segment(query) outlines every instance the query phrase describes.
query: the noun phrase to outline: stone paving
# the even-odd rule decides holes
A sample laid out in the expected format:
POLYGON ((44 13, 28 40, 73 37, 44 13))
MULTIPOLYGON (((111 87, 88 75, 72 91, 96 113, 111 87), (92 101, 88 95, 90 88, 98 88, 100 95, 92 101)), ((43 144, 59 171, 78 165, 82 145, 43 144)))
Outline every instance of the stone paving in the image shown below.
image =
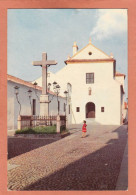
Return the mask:
POLYGON ((14 137, 10 137, 9 135, 8 140, 8 159, 9 159, 22 154, 30 151, 40 147, 43 146, 44 146, 51 143, 56 141, 56 139, 51 139, 43 138, 45 139, 39 138, 40 139, 35 138, 31 139, 23 138, 17 137, 19 138, 14 137))
MULTIPOLYGON (((39 147, 17 156, 8 160, 8 164, 13 165, 18 165, 8 171, 8 190, 28 191, 39 190, 43 191, 50 190, 115 190, 124 151, 126 145, 127 137, 127 125, 121 126, 112 126, 88 125, 87 138, 81 138, 81 127, 71 130, 71 135, 55 142, 49 144, 43 145, 39 147)), ((41 139, 35 140, 35 144, 40 143, 41 139)), ((28 147, 28 143, 22 146, 24 147, 28 147)), ((29 144, 30 139, 27 139, 29 144)), ((21 142, 23 145, 23 138, 21 142)))

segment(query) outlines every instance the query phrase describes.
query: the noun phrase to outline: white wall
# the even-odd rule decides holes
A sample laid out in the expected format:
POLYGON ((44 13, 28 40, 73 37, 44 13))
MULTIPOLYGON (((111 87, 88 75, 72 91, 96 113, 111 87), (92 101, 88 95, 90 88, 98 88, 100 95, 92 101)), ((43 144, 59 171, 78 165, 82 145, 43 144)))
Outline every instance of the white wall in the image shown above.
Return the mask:
POLYGON ((88 119, 94 121, 95 121, 102 124, 115 124, 119 125, 121 116, 120 111, 120 85, 113 78, 113 63, 111 62, 107 62, 103 63, 85 63, 69 64, 63 69, 56 74, 56 78, 59 78, 58 80, 56 79, 56 80, 60 85, 62 89, 66 88, 66 83, 70 82, 72 85, 72 93, 71 97, 72 111, 72 123, 82 123, 86 116, 85 115, 85 109, 86 103, 91 102, 95 103, 96 107, 96 118, 94 119, 88 119), (86 73, 90 73, 88 72, 94 72, 94 83, 92 84, 86 84, 86 73), (88 94, 88 88, 91 87, 92 91, 92 95, 90 97, 88 94), (80 107, 80 112, 76 112, 76 107, 80 107), (101 107, 105 107, 105 112, 101 112, 101 107))
POLYGON ((124 89, 124 76, 117 76, 115 77, 117 81, 121 83, 121 86, 122 84, 124 89))
MULTIPOLYGON (((53 116, 51 115, 57 115, 58 113, 58 105, 57 98, 55 95, 53 98, 53 95, 50 95, 49 98, 50 101, 51 99, 51 103, 49 103, 49 115, 53 116)), ((66 103, 66 100, 63 98, 59 96, 58 95, 58 100, 60 103, 60 107, 59 114, 61 115, 65 115, 64 107, 64 103, 66 103)))
MULTIPOLYGON (((17 119, 19 114, 19 110, 20 108, 18 103, 16 99, 16 95, 14 93, 14 88, 16 85, 21 88, 19 88, 19 93, 18 98, 21 104, 21 115, 31 115, 31 110, 30 103, 27 91, 30 89, 32 90, 32 95, 31 100, 34 99, 36 99, 36 115, 39 115, 40 113, 40 104, 38 99, 35 93, 35 89, 34 88, 30 88, 24 85, 23 85, 9 81, 8 82, 8 108, 7 112, 8 118, 8 130, 17 129, 17 119)), ((49 105, 49 114, 54 115, 58 114, 57 113, 57 97, 55 96, 52 98, 53 95, 49 94, 49 100, 52 100, 50 104, 49 105)), ((64 108, 65 99, 61 97, 58 97, 58 99, 60 102, 60 115, 65 115, 64 108)), ((41 91, 36 89, 38 97, 40 97, 41 93, 41 91)))
MULTIPOLYGON (((15 82, 8 81, 8 113, 8 129, 17 129, 17 118, 19 114, 20 107, 17 101, 16 96, 14 93, 14 88, 16 85, 21 88, 19 88, 19 93, 18 97, 19 101, 21 104, 21 115, 31 115, 31 108, 29 99, 27 90, 28 91, 30 89, 32 90, 32 95, 31 100, 34 99, 36 99, 36 112, 37 116, 39 114, 39 110, 40 108, 38 100, 35 93, 35 90, 24 85, 13 83, 15 82)), ((41 91, 37 90, 36 89, 38 96, 41 94, 41 91)))
POLYGON ((99 49, 94 46, 95 45, 89 44, 87 46, 82 49, 78 52, 76 52, 78 53, 71 58, 76 59, 107 59, 111 57, 109 56, 99 49), (88 55, 88 52, 92 52, 92 55, 88 55))

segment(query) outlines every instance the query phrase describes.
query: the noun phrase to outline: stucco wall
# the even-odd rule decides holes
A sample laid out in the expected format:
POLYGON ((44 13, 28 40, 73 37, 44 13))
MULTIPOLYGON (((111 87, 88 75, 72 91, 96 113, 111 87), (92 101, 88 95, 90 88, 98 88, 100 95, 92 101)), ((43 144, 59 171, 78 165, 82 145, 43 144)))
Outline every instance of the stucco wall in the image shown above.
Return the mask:
POLYGON ((120 124, 121 117, 120 108, 120 87, 119 83, 114 80, 113 77, 113 63, 111 62, 108 62, 104 63, 93 63, 69 64, 63 69, 56 74, 56 78, 59 78, 58 80, 56 79, 56 80, 60 85, 63 90, 66 88, 66 83, 70 82, 72 85, 72 93, 71 97, 72 113, 71 111, 72 117, 72 123, 81 123, 85 118, 85 109, 86 103, 91 102, 95 103, 96 113, 96 118, 94 119, 88 119, 88 120, 97 122, 103 124, 120 124), (86 73, 91 73, 89 72, 94 72, 94 83, 92 84, 86 84, 86 73), (90 97, 88 94, 88 88, 91 87, 92 91, 92 95, 90 97), (80 112, 76 112, 76 107, 80 107, 80 112), (105 107, 105 112, 101 112, 101 107, 105 107))
POLYGON ((93 45, 92 44, 88 44, 85 48, 81 49, 78 53, 77 51, 77 54, 73 56, 73 59, 103 59, 110 58, 110 56, 109 56, 97 48, 93 45), (90 52, 92 52, 92 55, 87 54, 90 52))
MULTIPOLYGON (((8 113, 8 129, 17 129, 17 118, 19 114, 20 107, 17 101, 16 96, 14 92, 14 87, 17 85, 19 88, 19 92, 18 97, 19 101, 21 104, 21 115, 31 115, 31 108, 29 99, 27 90, 28 91, 30 88, 32 91, 32 95, 31 100, 34 99, 36 99, 36 114, 39 114, 39 103, 35 93, 35 90, 24 85, 13 83, 15 82, 8 81, 8 113)), ((41 93, 41 91, 37 90, 36 89, 38 97, 41 93)))
MULTIPOLYGON (((15 82, 8 81, 8 108, 7 112, 8 124, 8 130, 17 129, 17 119, 19 114, 19 110, 20 108, 18 103, 16 99, 16 95, 14 93, 14 88, 16 85, 21 88, 19 88, 19 93, 18 98, 21 104, 21 115, 31 115, 31 110, 30 103, 27 91, 30 89, 32 90, 32 95, 31 100, 34 99, 36 99, 36 115, 39 115, 40 113, 40 105, 39 101, 37 97, 40 97, 41 93, 41 91, 40 90, 36 90, 37 91, 37 95, 36 97, 35 90, 34 88, 30 88, 24 85, 13 83, 15 82)), ((52 98, 53 95, 49 95, 49 100, 52 100, 51 102, 49 105, 49 114, 54 115, 58 114, 57 113, 57 97, 55 96, 52 98)), ((64 105, 65 99, 60 97, 59 96, 60 104, 60 114, 63 115, 65 114, 64 109, 64 105)))

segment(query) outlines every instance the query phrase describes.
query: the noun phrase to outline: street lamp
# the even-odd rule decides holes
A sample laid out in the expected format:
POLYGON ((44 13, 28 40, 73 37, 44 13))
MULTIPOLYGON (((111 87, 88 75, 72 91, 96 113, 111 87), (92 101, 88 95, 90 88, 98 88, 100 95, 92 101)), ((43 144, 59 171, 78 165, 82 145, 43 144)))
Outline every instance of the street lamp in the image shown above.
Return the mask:
POLYGON ((50 89, 51 83, 48 83, 48 92, 50 89))
POLYGON ((26 92, 28 92, 29 99, 31 108, 31 115, 32 113, 32 107, 31 102, 32 90, 30 89, 26 92))
POLYGON ((57 82, 54 81, 53 84, 53 88, 54 92, 57 96, 58 108, 58 116, 59 114, 59 105, 58 96, 60 92, 60 87, 57 83, 57 82))
POLYGON ((38 83, 36 82, 33 83, 33 84, 35 88, 35 94, 38 100, 39 100, 39 96, 37 94, 36 87, 38 83))
POLYGON ((21 112, 21 105, 18 98, 19 91, 19 87, 17 86, 14 87, 14 88, 17 101, 20 107, 19 112, 19 116, 21 112))
POLYGON ((67 103, 68 91, 64 91, 64 93, 66 97, 66 101, 65 112, 65 116, 66 114, 66 109, 67 103))

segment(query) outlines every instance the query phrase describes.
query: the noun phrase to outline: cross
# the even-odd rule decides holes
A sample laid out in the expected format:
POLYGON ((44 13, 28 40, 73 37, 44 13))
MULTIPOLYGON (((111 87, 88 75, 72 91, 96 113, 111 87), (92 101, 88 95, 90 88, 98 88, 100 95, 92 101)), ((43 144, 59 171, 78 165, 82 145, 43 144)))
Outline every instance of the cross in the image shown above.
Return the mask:
POLYGON ((57 63, 57 62, 53 60, 48 60, 47 62, 47 53, 43 52, 45 53, 42 53, 42 61, 33 61, 32 65, 33 64, 35 66, 41 66, 42 68, 42 95, 47 95, 47 67, 51 65, 56 65, 57 63))

